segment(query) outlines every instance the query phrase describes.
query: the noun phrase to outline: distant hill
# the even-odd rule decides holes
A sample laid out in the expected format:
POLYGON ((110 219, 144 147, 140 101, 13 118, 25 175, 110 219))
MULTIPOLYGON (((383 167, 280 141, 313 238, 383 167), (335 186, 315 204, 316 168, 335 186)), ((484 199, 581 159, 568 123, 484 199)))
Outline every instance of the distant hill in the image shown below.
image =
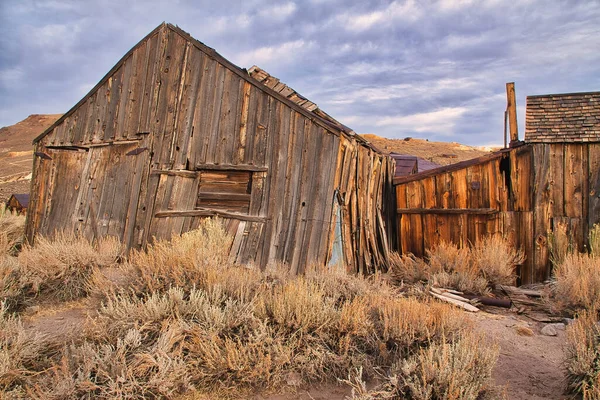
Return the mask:
POLYGON ((33 114, 28 117, 24 120, 14 125, 0 128, 0 202, 4 202, 14 193, 28 193, 29 190, 33 148, 32 143, 33 139, 45 130, 61 116, 61 114, 53 114, 49 115, 33 114))
POLYGON ((380 150, 386 153, 396 152, 394 153, 413 155, 436 163, 442 165, 447 165, 470 159, 476 158, 489 153, 493 149, 486 149, 464 145, 454 142, 438 142, 412 138, 398 139, 390 139, 371 134, 363 134, 362 136, 380 150))

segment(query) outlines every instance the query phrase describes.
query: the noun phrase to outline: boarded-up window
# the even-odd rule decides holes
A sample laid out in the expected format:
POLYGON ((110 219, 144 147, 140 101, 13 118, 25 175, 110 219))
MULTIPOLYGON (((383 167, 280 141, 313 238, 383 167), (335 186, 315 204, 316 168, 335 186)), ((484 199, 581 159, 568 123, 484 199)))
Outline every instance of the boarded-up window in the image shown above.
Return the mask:
POLYGON ((201 175, 196 207, 220 210, 247 214, 249 212, 251 187, 252 185, 252 172, 248 171, 219 171, 212 170, 208 171, 200 171, 201 175))

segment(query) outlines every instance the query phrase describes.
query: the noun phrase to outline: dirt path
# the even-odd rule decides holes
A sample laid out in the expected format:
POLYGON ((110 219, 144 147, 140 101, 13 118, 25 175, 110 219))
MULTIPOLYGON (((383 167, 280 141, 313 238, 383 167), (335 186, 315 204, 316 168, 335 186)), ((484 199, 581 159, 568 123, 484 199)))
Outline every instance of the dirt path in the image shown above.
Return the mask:
POLYGON ((565 331, 557 328, 557 336, 544 336, 540 331, 545 324, 535 322, 515 314, 498 315, 486 313, 473 314, 476 328, 498 343, 500 347, 500 355, 494 371, 494 378, 497 384, 506 387, 507 399, 514 400, 570 399, 564 394, 565 384, 565 376, 563 366, 564 354, 563 349, 565 342, 565 331))

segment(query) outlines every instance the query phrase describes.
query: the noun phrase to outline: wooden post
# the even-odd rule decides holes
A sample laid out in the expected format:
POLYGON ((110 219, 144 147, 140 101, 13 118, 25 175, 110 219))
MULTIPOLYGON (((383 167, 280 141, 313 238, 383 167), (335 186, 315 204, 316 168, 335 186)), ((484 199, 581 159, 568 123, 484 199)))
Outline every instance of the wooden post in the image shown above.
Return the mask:
POLYGON ((518 134, 517 118, 516 101, 515 91, 514 86, 514 82, 506 83, 507 99, 507 109, 509 121, 510 137, 510 147, 513 147, 519 141, 518 134))

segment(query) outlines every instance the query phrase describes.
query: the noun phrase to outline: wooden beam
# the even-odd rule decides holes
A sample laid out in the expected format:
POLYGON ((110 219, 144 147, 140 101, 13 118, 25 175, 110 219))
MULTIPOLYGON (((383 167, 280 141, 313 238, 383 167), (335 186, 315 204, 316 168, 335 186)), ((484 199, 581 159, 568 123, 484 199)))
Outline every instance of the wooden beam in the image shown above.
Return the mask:
POLYGON ((510 137, 510 146, 513 147, 513 145, 519 141, 518 132, 517 120, 516 97, 515 93, 514 82, 506 83, 507 99, 507 109, 509 121, 510 137))
POLYGON ((484 215, 490 215, 495 214, 500 211, 495 209, 489 208, 455 208, 439 209, 417 208, 398 208, 397 211, 398 214, 461 214, 484 215))
POLYGON ((214 192, 199 192, 198 195, 198 199, 205 200, 211 200, 234 201, 243 201, 250 202, 251 195, 246 193, 236 193, 214 192))
POLYGON ((150 175, 159 175, 178 176, 194 178, 197 177, 200 173, 196 171, 182 170, 152 170, 150 175))
POLYGON ((217 216, 225 218, 243 220, 241 221, 260 222, 266 222, 268 218, 257 216, 251 216, 249 215, 212 209, 194 209, 196 210, 174 211, 164 211, 158 212, 153 216, 157 218, 176 217, 206 217, 217 216))
POLYGON ((198 170, 205 170, 228 171, 243 171, 260 172, 264 172, 268 171, 268 168, 254 165, 246 164, 196 164, 195 169, 198 170))

